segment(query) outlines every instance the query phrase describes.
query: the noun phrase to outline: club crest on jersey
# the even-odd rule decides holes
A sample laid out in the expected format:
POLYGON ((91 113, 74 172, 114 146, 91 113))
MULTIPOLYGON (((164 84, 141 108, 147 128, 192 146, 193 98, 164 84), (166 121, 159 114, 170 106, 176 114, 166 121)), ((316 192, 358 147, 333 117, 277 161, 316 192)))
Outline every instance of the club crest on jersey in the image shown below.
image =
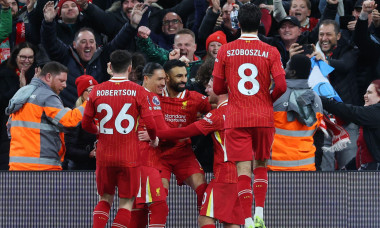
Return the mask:
POLYGON ((186 109, 187 107, 187 105, 188 101, 184 101, 183 103, 182 101, 182 108, 180 109, 186 109))
POLYGON ((208 118, 210 118, 212 115, 212 113, 209 113, 205 116, 208 118))
POLYGON ((160 188, 156 188, 156 196, 160 196, 160 188))
POLYGON ((206 96, 202 96, 202 99, 206 99, 208 97, 206 96))
POLYGON ((156 106, 160 105, 160 101, 157 96, 154 96, 152 100, 153 104, 158 105, 156 106))

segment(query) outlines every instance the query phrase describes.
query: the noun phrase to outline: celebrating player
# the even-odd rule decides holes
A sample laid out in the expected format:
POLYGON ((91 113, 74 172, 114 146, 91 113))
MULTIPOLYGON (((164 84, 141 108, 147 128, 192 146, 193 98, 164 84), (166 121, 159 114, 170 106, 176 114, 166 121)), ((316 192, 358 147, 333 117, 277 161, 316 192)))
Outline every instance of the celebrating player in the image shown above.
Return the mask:
MULTIPOLYGON (((167 78, 166 87, 161 98, 161 107, 166 122, 169 127, 184 127, 196 121, 198 112, 202 113, 206 113, 211 110, 211 106, 206 97, 194 91, 189 91, 185 89, 187 78, 186 64, 179 60, 170 60, 165 63, 164 68, 167 78)), ((180 140, 174 144, 170 142, 160 144, 162 151, 160 158, 162 163, 161 175, 163 179, 164 188, 168 189, 171 173, 175 174, 179 185, 185 183, 193 189, 197 195, 197 205, 199 209, 202 201, 203 194, 207 186, 204 176, 204 172, 196 158, 191 146, 190 140, 180 140)))
MULTIPOLYGON (((149 227, 160 228, 165 228, 166 220, 169 210, 166 201, 167 194, 166 190, 163 186, 160 173, 160 162, 159 155, 161 152, 158 147, 154 148, 149 145, 146 141, 140 141, 139 146, 141 154, 141 195, 136 198, 132 212, 133 219, 128 227, 129 228, 138 228, 145 227, 148 223, 148 212, 149 214, 149 227)), ((151 62, 146 64, 142 72, 143 78, 143 87, 148 91, 149 101, 156 124, 158 128, 166 128, 167 126, 162 115, 158 94, 162 94, 165 83, 166 76, 163 68, 160 64, 151 62)), ((138 131, 145 130, 145 126, 144 121, 139 120, 138 127, 138 131)))
POLYGON ((110 57, 111 62, 110 66, 114 76, 109 80, 94 87, 87 103, 82 123, 82 128, 92 133, 99 133, 96 157, 97 162, 96 173, 97 188, 100 199, 93 213, 93 228, 101 228, 105 227, 108 220, 110 207, 113 201, 116 185, 118 188, 119 200, 119 208, 113 223, 113 227, 129 227, 133 202, 139 191, 140 181, 140 159, 137 135, 135 129, 138 117, 142 117, 151 140, 156 140, 155 124, 147 98, 147 91, 139 85, 128 80, 128 76, 131 71, 131 63, 132 59, 131 54, 126 51, 118 50, 112 53, 110 57), (93 122, 94 117, 99 120, 99 132, 96 126, 93 122))
POLYGON ((267 175, 266 162, 270 155, 270 148, 272 144, 274 135, 273 102, 286 91, 285 73, 280 60, 280 55, 277 49, 260 41, 257 36, 258 27, 260 23, 261 13, 259 8, 253 4, 249 3, 241 7, 238 14, 238 18, 242 34, 238 40, 223 45, 218 52, 213 73, 214 79, 213 87, 216 94, 228 93, 229 101, 225 117, 225 125, 227 160, 236 162, 238 177, 238 186, 239 198, 244 211, 245 219, 245 227, 265 227, 263 219, 263 210, 267 189, 267 175), (252 190, 251 186, 252 160, 254 160, 253 166, 254 179, 253 190, 256 205, 254 219, 252 221, 252 190), (275 83, 274 91, 270 93, 271 78, 275 83))
MULTIPOLYGON (((158 131, 157 134, 161 139, 169 139, 171 140, 190 137, 197 135, 213 133, 212 135, 214 146, 214 179, 208 185, 204 194, 199 219, 199 224, 201 228, 215 228, 215 220, 219 220, 220 222, 224 223, 224 227, 233 228, 240 227, 239 224, 244 224, 244 219, 237 192, 237 172, 235 163, 230 161, 225 161, 224 126, 224 119, 223 117, 226 113, 228 95, 224 94, 216 96, 212 89, 213 85, 213 79, 210 80, 206 88, 210 103, 217 105, 217 109, 210 111, 204 118, 185 127, 181 128, 174 128, 158 131)), ((139 132, 139 138, 145 136, 143 132, 139 132)))

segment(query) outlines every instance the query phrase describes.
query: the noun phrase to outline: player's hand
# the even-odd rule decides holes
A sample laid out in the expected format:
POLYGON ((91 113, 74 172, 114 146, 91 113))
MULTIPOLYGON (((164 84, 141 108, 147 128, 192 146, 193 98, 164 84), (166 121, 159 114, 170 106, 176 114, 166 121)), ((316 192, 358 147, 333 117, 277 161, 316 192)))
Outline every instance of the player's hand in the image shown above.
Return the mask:
POLYGON ((157 136, 156 139, 152 141, 152 139, 149 144, 149 145, 154 148, 158 146, 159 142, 159 138, 157 136))
POLYGON ((151 32, 151 31, 148 27, 144 26, 140 26, 138 29, 138 36, 142 38, 147 39, 149 36, 151 32))
POLYGON ((58 6, 55 10, 54 7, 54 1, 48 1, 45 5, 43 9, 44 18, 46 22, 52 22, 56 16, 59 9, 59 7, 58 6))
POLYGON ((149 135, 147 131, 138 131, 138 137, 140 141, 151 141, 149 135))
POLYGON ((90 159, 91 158, 95 158, 96 156, 96 149, 93 149, 89 154, 90 159))
POLYGON ((180 49, 173 49, 169 54, 169 60, 178 59, 180 58, 180 49))
POLYGON ((299 43, 294 43, 290 46, 289 51, 289 58, 290 58, 295 55, 298 54, 304 53, 303 52, 302 45, 297 44, 299 43))

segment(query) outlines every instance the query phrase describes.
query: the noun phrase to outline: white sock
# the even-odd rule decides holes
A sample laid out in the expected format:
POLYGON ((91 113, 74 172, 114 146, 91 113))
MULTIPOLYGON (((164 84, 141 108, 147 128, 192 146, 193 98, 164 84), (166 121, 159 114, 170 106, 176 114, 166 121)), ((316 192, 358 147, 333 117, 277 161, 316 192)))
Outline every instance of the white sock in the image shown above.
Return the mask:
POLYGON ((250 217, 248 218, 246 218, 245 221, 245 228, 249 227, 249 226, 253 227, 251 226, 254 225, 253 219, 250 217))
POLYGON ((263 218, 263 207, 255 207, 255 212, 254 217, 256 216, 260 216, 258 217, 263 218))

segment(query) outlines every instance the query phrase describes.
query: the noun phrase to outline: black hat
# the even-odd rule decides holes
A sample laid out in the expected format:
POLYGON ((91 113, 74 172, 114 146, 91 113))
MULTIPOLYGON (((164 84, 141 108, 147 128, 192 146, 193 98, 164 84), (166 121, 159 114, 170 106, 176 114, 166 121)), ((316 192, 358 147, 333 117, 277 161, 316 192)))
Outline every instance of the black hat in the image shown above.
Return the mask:
POLYGON ((354 6, 354 8, 362 8, 362 5, 364 0, 357 0, 354 6))
POLYGON ((287 16, 283 18, 279 23, 279 27, 281 27, 283 23, 288 21, 295 25, 299 27, 301 27, 300 23, 296 17, 292 16, 287 16))

